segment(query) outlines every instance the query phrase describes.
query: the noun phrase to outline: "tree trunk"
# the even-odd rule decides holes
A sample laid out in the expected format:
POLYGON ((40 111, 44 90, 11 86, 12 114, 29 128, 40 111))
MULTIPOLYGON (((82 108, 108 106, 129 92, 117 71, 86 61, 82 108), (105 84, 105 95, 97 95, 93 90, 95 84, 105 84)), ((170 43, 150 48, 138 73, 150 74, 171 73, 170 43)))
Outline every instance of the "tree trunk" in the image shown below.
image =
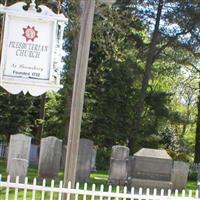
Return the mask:
POLYGON ((195 153, 194 162, 196 163, 200 163, 200 81, 199 84, 199 89, 198 87, 199 91, 198 97, 197 108, 197 116, 196 127, 196 131, 195 146, 195 153))
MULTIPOLYGON (((151 39, 150 48, 149 48, 146 62, 145 69, 143 77, 141 90, 140 92, 140 96, 138 102, 136 106, 135 113, 135 117, 133 130, 133 134, 137 134, 137 132, 139 132, 141 122, 141 118, 144 108, 144 103, 146 96, 146 94, 148 83, 150 79, 151 74, 152 66, 155 60, 156 50, 156 46, 158 42, 159 34, 159 28, 161 17, 162 10, 163 6, 163 0, 159 0, 157 11, 156 21, 153 34, 151 39)), ((134 136, 133 136, 129 139, 133 141, 129 143, 134 143, 133 140, 134 142, 134 136)))
POLYGON ((186 116, 187 116, 186 120, 183 124, 182 135, 181 133, 181 138, 184 138, 184 136, 186 132, 187 126, 189 122, 190 118, 190 107, 192 99, 192 97, 188 97, 187 108, 186 116))
POLYGON ((41 97, 41 106, 39 116, 40 114, 39 119, 42 120, 37 130, 38 136, 38 142, 40 143, 42 136, 44 127, 45 113, 45 109, 46 97, 46 93, 44 93, 41 97))

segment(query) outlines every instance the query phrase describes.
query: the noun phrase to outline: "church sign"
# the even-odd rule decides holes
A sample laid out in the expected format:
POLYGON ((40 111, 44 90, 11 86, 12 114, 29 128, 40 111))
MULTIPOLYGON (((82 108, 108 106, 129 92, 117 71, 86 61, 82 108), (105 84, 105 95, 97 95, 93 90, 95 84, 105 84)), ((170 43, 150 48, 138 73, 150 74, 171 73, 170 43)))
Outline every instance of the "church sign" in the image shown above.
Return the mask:
POLYGON ((12 94, 17 94, 23 91, 24 93, 28 92, 35 97, 47 91, 58 91, 62 86, 60 85, 61 51, 63 30, 66 19, 63 15, 58 15, 54 13, 46 6, 39 6, 41 12, 38 12, 33 0, 28 10, 24 10, 26 3, 20 2, 8 7, 0 6, 0 12, 5 14, 5 18, 3 40, 0 71, 0 85, 12 94))

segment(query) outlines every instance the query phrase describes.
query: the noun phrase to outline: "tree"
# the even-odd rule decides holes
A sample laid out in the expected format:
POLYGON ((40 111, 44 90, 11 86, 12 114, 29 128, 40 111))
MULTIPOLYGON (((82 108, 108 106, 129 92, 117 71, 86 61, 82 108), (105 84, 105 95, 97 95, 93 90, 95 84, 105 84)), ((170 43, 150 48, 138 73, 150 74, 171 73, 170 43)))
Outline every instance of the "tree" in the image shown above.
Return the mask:
POLYGON ((110 9, 102 6, 103 11, 104 9, 103 15, 96 15, 94 22, 93 32, 87 81, 82 129, 82 135, 94 139, 99 146, 103 145, 107 147, 115 143, 125 144, 127 139, 131 133, 130 129, 132 118, 132 113, 130 109, 133 106, 134 102, 133 96, 135 87, 134 82, 136 85, 140 76, 135 76, 140 73, 140 68, 130 56, 132 53, 137 52, 137 46, 141 45, 141 37, 140 33, 144 28, 140 22, 132 15, 130 10, 121 7, 121 3, 110 9))
MULTIPOLYGON (((136 108, 135 113, 135 117, 134 124, 133 133, 139 132, 141 120, 141 116, 144 108, 144 102, 145 100, 148 83, 151 75, 152 66, 155 60, 156 48, 156 46, 159 41, 159 34, 160 36, 159 28, 161 19, 161 15, 163 7, 163 0, 159 0, 158 2, 157 11, 156 17, 154 30, 152 35, 151 40, 149 47, 149 49, 147 55, 145 69, 143 78, 142 83, 140 95, 136 108)), ((134 136, 129 139, 129 149, 130 147, 132 150, 132 146, 134 146, 134 144, 133 139, 134 141, 134 136)))
POLYGON ((143 116, 145 99, 146 97, 149 85, 149 82, 153 73, 156 62, 163 54, 167 52, 166 50, 170 48, 176 49, 178 47, 184 48, 185 50, 190 51, 194 50, 197 46, 199 37, 197 31, 196 31, 198 23, 196 19, 199 14, 197 7, 199 2, 194 2, 190 3, 183 1, 164 1, 160 0, 156 1, 147 0, 145 1, 138 1, 135 5, 135 12, 140 19, 149 26, 150 38, 150 42, 146 44, 146 49, 145 53, 140 53, 144 57, 145 55, 146 61, 145 68, 143 78, 141 85, 141 89, 140 94, 136 108, 134 108, 135 116, 133 131, 133 134, 129 142, 129 147, 135 146, 135 138, 138 132, 140 134, 141 124, 141 117, 143 116), (190 40, 186 39, 189 32, 191 35, 190 40), (156 10, 157 12, 153 11, 156 10))

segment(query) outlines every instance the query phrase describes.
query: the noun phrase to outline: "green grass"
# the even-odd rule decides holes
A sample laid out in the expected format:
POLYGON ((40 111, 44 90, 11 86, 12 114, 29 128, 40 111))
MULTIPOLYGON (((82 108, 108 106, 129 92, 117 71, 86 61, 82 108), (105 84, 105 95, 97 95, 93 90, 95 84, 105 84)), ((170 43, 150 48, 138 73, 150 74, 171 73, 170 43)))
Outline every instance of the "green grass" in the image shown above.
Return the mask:
MULTIPOLYGON (((91 190, 92 188, 92 184, 94 184, 96 185, 96 189, 99 190, 100 189, 100 185, 102 184, 106 187, 103 188, 106 190, 108 190, 108 186, 107 182, 108 176, 105 171, 97 171, 99 172, 95 172, 91 173, 90 178, 88 182, 88 189, 91 190)), ((33 166, 30 166, 28 169, 27 178, 28 176, 28 183, 33 183, 33 179, 36 177, 37 179, 37 168, 33 166)), ((2 180, 5 181, 7 177, 6 168, 6 164, 5 160, 0 160, 0 173, 2 176, 2 180)), ((64 173, 62 172, 64 171, 60 171, 59 175, 57 180, 55 180, 55 186, 58 187, 59 185, 59 180, 63 180, 64 173)), ((5 198, 5 189, 0 189, 0 200, 4 200, 5 198)), ((15 190, 11 189, 9 195, 9 200, 13 200, 14 198, 15 190)), ((19 190, 18 198, 19 200, 23 199, 23 190, 19 190)), ((32 192, 30 191, 28 192, 27 193, 27 199, 32 199, 32 192)), ((36 199, 41 199, 41 192, 36 192, 36 199)), ((49 199, 50 195, 50 193, 45 193, 45 199, 49 199)), ((42 180, 38 179, 37 180, 37 185, 42 185, 42 180)), ((47 180, 46 185, 50 186, 51 185, 51 181, 49 180, 47 180)), ((80 188, 84 189, 84 184, 82 183, 80 183, 80 188)), ((57 199, 58 194, 54 194, 54 199, 57 199)))
MULTIPOLYGON (((88 189, 91 190, 92 188, 92 184, 95 184, 96 186, 96 190, 100 190, 100 185, 103 184, 104 186, 104 190, 107 191, 108 189, 108 176, 107 172, 103 171, 99 171, 95 172, 92 172, 88 183, 88 189)), ((33 180, 36 176, 37 178, 37 168, 32 166, 30 166, 28 170, 28 172, 27 176, 29 179, 28 183, 33 183, 33 180)), ((7 176, 6 171, 6 163, 4 160, 0 160, 0 173, 2 176, 2 180, 4 180, 5 181, 7 176)), ((196 190, 197 188, 196 181, 188 181, 186 189, 186 191, 189 190, 196 190)), ((59 180, 63 180, 63 172, 62 170, 59 174, 58 180, 55 181, 55 186, 57 186, 57 188, 59 184, 59 180)), ((0 189, 0 200, 4 200, 5 198, 5 189, 0 189)), ((13 200, 14 198, 15 191, 14 190, 10 190, 10 193, 9 200, 13 200)), ((19 193, 18 198, 19 200, 23 199, 23 193, 22 189, 21 192, 19 189, 19 193)), ((32 199, 32 193, 33 192, 29 191, 27 193, 27 199, 32 199)), ((41 192, 36 192, 37 199, 41 199, 41 192)), ((37 181, 37 185, 42 185, 42 180, 38 179, 37 181)), ((46 193, 45 195, 45 199, 49 199, 50 195, 50 193, 46 193)), ((84 188, 83 183, 80 183, 80 188, 84 188)), ((50 181, 47 180, 47 185, 50 186, 50 181)), ((112 190, 115 191, 117 187, 113 187, 112 190)), ((54 198, 55 200, 58 194, 56 194, 55 193, 54 198)), ((120 191, 122 191, 124 187, 120 187, 120 191)))
POLYGON ((197 189, 197 185, 196 181, 189 180, 187 183, 186 189, 189 190, 196 190, 197 189))

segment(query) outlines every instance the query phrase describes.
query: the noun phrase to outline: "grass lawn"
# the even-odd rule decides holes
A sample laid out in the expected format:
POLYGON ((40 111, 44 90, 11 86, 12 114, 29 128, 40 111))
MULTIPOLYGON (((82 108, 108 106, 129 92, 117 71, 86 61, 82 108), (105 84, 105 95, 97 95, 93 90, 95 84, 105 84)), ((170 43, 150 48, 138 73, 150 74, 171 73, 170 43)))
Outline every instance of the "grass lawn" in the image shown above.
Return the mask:
MULTIPOLYGON (((88 184, 88 189, 90 189, 92 188, 92 184, 96 184, 97 191, 98 189, 99 191, 101 183, 102 184, 105 185, 105 190, 108 190, 107 179, 108 179, 108 175, 103 171, 97 171, 99 172, 95 172, 91 173, 90 178, 88 184)), ((32 166, 31 165, 28 169, 28 173, 27 175, 28 179, 28 183, 33 183, 34 178, 37 177, 37 168, 32 166)), ((6 164, 5 160, 0 160, 0 173, 2 176, 2 180, 5 181, 7 177, 6 168, 6 164)), ((64 173, 62 172, 64 171, 60 171, 58 180, 55 180, 55 186, 59 186, 59 180, 63 180, 64 173)), ((5 189, 1 189, 0 187, 0 200, 4 200, 5 198, 5 189)), ((9 200, 13 200, 14 198, 15 191, 12 189, 11 188, 9 195, 9 200)), ((21 190, 19 190, 18 197, 19 200, 23 199, 23 191, 21 190)), ((27 199, 32 199, 32 192, 30 191, 28 192, 27 193, 27 199)), ((36 199, 41 199, 41 192, 36 192, 36 199)), ((37 179, 37 185, 42 185, 42 181, 39 179, 37 179)), ((50 193, 46 193, 45 195, 45 199, 49 199, 50 195, 50 193)), ((52 199, 57 199, 58 195, 59 194, 54 194, 54 198, 52 199)), ((80 183, 80 188, 82 188, 84 187, 84 183, 80 183)), ((46 185, 51 185, 51 182, 47 180, 46 185)))
MULTIPOLYGON (((96 172, 92 172, 90 176, 89 184, 95 183, 96 184, 105 184, 106 186, 107 182, 108 176, 105 171, 98 171, 96 172)), ((33 166, 31 166, 28 168, 28 172, 27 177, 28 177, 30 182, 32 182, 35 177, 37 177, 37 168, 33 166)), ((7 175, 6 170, 6 161, 0 159, 0 174, 2 175, 2 179, 5 180, 6 180, 7 175)), ((63 180, 64 173, 65 172, 61 171, 59 173, 59 180, 63 180)))
MULTIPOLYGON (((92 184, 96 184, 96 190, 98 190, 100 189, 100 185, 103 184, 106 191, 108 190, 108 184, 107 179, 108 181, 108 176, 106 172, 104 171, 98 171, 96 172, 92 172, 90 176, 90 179, 88 183, 88 188, 90 189, 92 188, 92 184)), ((37 168, 30 166, 28 170, 28 174, 27 176, 29 180, 28 182, 33 184, 33 180, 36 176, 37 178, 37 168)), ((2 176, 2 180, 6 181, 6 162, 2 160, 0 160, 0 173, 2 176)), ((196 181, 188 181, 186 189, 186 191, 189 190, 196 190, 197 188, 196 181)), ((65 174, 61 171, 59 174, 59 178, 60 179, 55 181, 55 185, 58 186, 59 184, 59 180, 60 180, 63 180, 63 175, 65 174)), ((5 189, 0 189, 0 200, 4 200, 5 198, 5 189)), ((14 190, 10 190, 10 194, 9 199, 10 200, 14 199, 14 190)), ((32 199, 32 192, 27 192, 27 199, 32 199)), ((19 189, 19 198, 17 199, 23 199, 23 191, 20 191, 19 189)), ((36 192, 37 198, 35 199, 41 199, 41 192, 36 192)), ((38 179, 37 182, 38 185, 42 185, 42 181, 38 179)), ((49 199, 50 194, 49 193, 45 195, 45 199, 49 199)), ((80 188, 83 188, 83 183, 80 183, 80 188)), ((50 185, 50 181, 47 181, 47 185, 50 185)), ((57 195, 58 194, 54 195, 54 199, 56 199, 57 195)), ((119 189, 122 191, 123 190, 123 186, 119 189)), ((117 188, 113 187, 113 191, 117 190, 115 189, 117 188)))

